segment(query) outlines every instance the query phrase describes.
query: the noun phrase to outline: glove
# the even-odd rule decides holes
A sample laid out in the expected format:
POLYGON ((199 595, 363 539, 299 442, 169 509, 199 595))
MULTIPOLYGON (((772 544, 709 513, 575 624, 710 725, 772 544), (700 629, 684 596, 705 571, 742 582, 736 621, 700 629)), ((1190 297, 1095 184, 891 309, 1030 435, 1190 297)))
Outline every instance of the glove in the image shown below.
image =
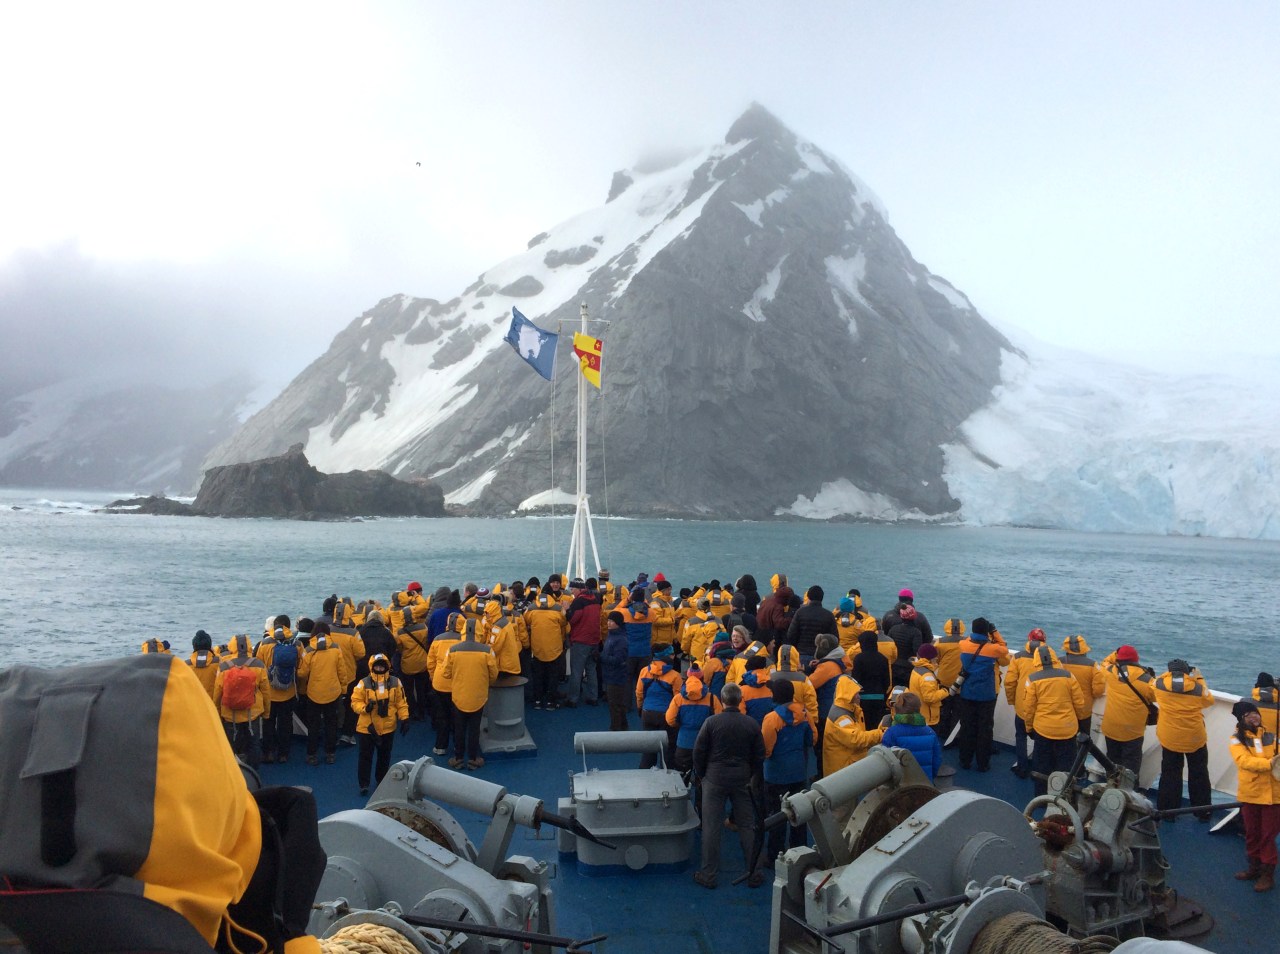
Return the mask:
POLYGON ((262 851, 250 882, 239 902, 230 906, 227 912, 235 922, 258 933, 267 941, 270 950, 283 950, 285 942, 305 935, 315 895, 328 861, 319 841, 316 803, 312 792, 292 787, 268 787, 251 793, 257 802, 262 823, 262 851))
POLYGON ((403 721, 400 723, 399 730, 401 735, 407 735, 409 731, 410 727, 408 721, 403 721))
POLYGON ((373 715, 374 711, 375 713, 376 703, 367 703, 364 709, 364 713, 368 715, 373 715))

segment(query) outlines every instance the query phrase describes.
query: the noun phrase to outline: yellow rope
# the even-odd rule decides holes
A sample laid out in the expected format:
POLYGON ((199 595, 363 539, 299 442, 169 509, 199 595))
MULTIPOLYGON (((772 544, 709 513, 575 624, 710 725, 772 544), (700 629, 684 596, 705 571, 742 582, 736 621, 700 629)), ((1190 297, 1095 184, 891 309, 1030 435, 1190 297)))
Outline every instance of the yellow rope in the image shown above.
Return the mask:
POLYGON ((401 933, 389 927, 369 923, 348 925, 331 937, 320 939, 320 944, 323 954, 417 954, 417 948, 401 933))

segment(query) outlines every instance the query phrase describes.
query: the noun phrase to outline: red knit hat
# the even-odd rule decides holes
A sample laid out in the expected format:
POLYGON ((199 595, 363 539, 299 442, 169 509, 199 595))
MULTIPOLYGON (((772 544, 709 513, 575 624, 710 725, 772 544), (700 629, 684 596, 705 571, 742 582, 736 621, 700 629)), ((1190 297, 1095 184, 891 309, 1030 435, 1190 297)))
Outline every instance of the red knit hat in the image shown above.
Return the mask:
POLYGON ((1028 640, 1031 641, 1045 642, 1047 637, 1043 629, 1037 627, 1032 629, 1028 634, 1028 640))
POLYGON ((899 591, 898 595, 899 599, 912 600, 913 598, 913 590, 906 588, 904 588, 899 591))
POLYGON ((653 582, 657 583, 666 582, 666 577, 662 572, 658 572, 653 578, 653 582))
POLYGON ((1130 645, 1121 645, 1116 652, 1116 659, 1120 662, 1136 663, 1140 660, 1136 648, 1130 645))
POLYGON ((422 583, 414 581, 407 584, 406 589, 407 592, 422 592, 422 583))

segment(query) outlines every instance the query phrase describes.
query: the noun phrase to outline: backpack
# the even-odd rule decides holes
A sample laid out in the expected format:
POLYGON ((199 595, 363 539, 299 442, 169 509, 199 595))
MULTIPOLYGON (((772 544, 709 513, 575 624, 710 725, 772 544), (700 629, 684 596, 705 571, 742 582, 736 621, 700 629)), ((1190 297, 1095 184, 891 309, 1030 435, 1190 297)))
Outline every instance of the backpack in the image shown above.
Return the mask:
POLYGON ((249 711, 255 706, 257 692, 257 675, 254 669, 246 665, 233 665, 229 667, 224 676, 222 696, 222 705, 233 711, 249 711))
POLYGON ((276 643, 272 656, 272 664, 268 673, 270 684, 274 689, 288 689, 294 685, 296 668, 299 656, 296 645, 291 641, 276 643))

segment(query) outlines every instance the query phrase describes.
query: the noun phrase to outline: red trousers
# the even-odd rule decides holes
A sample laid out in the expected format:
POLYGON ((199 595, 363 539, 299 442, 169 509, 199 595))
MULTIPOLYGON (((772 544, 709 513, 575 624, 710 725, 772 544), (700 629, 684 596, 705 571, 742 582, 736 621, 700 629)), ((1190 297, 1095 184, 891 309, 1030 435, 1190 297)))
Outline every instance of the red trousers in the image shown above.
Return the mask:
POLYGON ((1276 839, 1280 832, 1280 805, 1268 805, 1244 804, 1241 808, 1241 815, 1245 830, 1246 852, 1248 858, 1257 860, 1265 865, 1275 866, 1278 862, 1276 839))

